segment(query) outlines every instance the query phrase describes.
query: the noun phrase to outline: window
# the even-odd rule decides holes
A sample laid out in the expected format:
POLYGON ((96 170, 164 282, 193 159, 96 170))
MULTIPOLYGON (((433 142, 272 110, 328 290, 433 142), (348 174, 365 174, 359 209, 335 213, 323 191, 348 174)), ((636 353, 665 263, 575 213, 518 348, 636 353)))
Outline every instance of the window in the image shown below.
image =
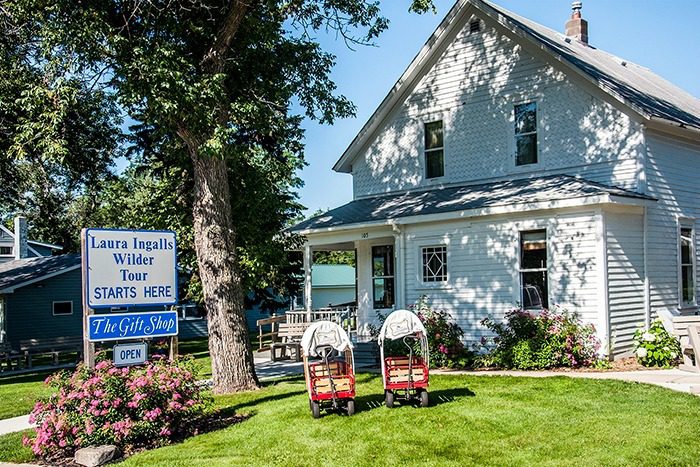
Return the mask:
POLYGON ((535 102, 516 105, 514 109, 515 129, 516 161, 516 166, 518 166, 538 163, 537 144, 537 106, 535 102))
POLYGON ((426 179, 435 178, 444 176, 444 159, 443 136, 443 125, 441 120, 425 124, 425 153, 426 179))
POLYGON ((0 255, 13 255, 13 247, 9 246, 0 246, 0 255))
POLYGON ((422 279, 424 283, 444 282, 447 281, 447 249, 445 245, 439 246, 421 247, 423 272, 422 279))
POLYGON ((394 305, 394 259, 393 246, 390 245, 386 246, 373 246, 372 248, 373 301, 375 309, 390 308, 394 305))
POLYGON ((679 287, 681 307, 686 306, 692 306, 696 304, 695 281, 695 271, 694 262, 695 255, 694 228, 681 225, 679 238, 680 260, 680 272, 679 277, 680 285, 679 287))
POLYGON ((547 258, 547 239, 545 230, 537 230, 539 231, 521 232, 520 239, 520 277, 522 305, 524 309, 537 309, 548 308, 547 258))
POLYGON ((53 302, 53 315, 71 315, 73 312, 73 301, 61 301, 59 302, 53 302))

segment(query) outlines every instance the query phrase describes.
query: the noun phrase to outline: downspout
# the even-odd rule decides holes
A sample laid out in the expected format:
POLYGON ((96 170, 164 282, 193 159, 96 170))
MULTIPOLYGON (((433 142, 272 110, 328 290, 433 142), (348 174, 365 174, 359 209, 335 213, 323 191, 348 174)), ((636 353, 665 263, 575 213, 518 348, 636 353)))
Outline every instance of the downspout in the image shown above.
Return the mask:
MULTIPOLYGON (((645 205, 643 209, 643 247, 644 289, 644 306, 645 326, 648 330, 651 324, 651 310, 650 283, 648 273, 648 207, 645 205)), ((638 191, 643 194, 648 194, 648 184, 646 175, 647 163, 647 157, 646 128, 643 127, 641 131, 642 137, 641 151, 640 152, 637 184, 638 191)))
POLYGON ((396 265, 394 273, 397 287, 396 306, 397 309, 404 309, 405 307, 406 290, 405 269, 405 235, 400 225, 392 222, 392 229, 394 236, 396 251, 396 265))

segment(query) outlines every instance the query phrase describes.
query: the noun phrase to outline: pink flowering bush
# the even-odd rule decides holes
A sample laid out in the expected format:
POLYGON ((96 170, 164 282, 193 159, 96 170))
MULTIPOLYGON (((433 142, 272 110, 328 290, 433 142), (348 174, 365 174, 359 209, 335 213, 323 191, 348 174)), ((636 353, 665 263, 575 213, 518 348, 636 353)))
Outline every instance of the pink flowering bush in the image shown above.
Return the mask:
POLYGON ((465 348, 462 341, 463 331, 452 319, 449 313, 443 310, 435 310, 429 304, 426 296, 421 296, 414 306, 410 307, 418 316, 426 328, 430 353, 430 361, 431 367, 444 368, 463 368, 471 366, 473 362, 473 353, 465 348))
POLYGON ((24 439, 24 443, 29 446, 37 456, 49 459, 68 456, 81 447, 92 445, 114 444, 121 448, 148 447, 166 444, 171 441, 191 434, 194 421, 203 415, 210 402, 202 393, 196 382, 192 360, 168 361, 164 359, 156 359, 143 366, 118 368, 109 361, 100 361, 93 371, 81 365, 72 373, 63 371, 47 378, 46 382, 57 391, 47 399, 37 402, 30 415, 30 422, 36 423, 35 436, 24 439))
POLYGON ((495 347, 487 357, 491 365, 505 368, 528 369, 543 369, 557 367, 583 367, 592 366, 597 363, 600 344, 592 324, 583 324, 576 315, 557 308, 553 310, 543 310, 533 313, 520 309, 515 309, 507 313, 504 322, 498 322, 487 317, 481 323, 495 333, 494 343, 495 347))

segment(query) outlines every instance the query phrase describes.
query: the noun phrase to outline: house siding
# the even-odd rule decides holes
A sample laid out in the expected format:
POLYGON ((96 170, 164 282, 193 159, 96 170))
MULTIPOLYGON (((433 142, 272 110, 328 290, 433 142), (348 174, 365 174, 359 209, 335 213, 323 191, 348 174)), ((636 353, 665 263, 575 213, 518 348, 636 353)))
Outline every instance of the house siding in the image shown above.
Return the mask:
POLYGON ((51 338, 65 336, 69 337, 82 335, 82 315, 81 270, 77 269, 18 289, 13 293, 5 295, 7 310, 7 330, 8 340, 13 347, 19 347, 19 341, 32 338, 51 338), (72 315, 53 316, 53 301, 73 301, 73 311, 72 315))
POLYGON ((377 194, 445 184, 479 182, 507 177, 562 173, 582 177, 605 184, 636 190, 640 158, 645 150, 641 126, 607 103, 586 92, 548 64, 532 56, 507 37, 488 27, 482 33, 470 35, 467 30, 460 32, 431 69, 373 139, 369 147, 356 158, 352 166, 354 195, 358 198, 377 194), (514 131, 512 117, 514 104, 532 100, 538 103, 539 164, 517 167, 514 163, 514 131), (423 123, 442 118, 444 128, 445 176, 434 180, 423 179, 423 123))
POLYGON ((648 194, 658 199, 656 204, 648 208, 647 232, 648 240, 647 248, 650 289, 650 305, 652 315, 656 315, 659 310, 667 310, 673 313, 679 313, 678 280, 678 218, 690 218, 695 226, 696 242, 696 257, 698 250, 698 220, 700 216, 700 187, 697 181, 697 175, 700 171, 700 144, 686 144, 648 131, 646 137, 647 144, 646 173, 648 194))
POLYGON ((434 306, 448 311, 464 331, 466 341, 475 341, 489 332, 479 323, 485 318, 503 319, 506 312, 518 305, 520 294, 518 264, 519 232, 546 228, 548 241, 548 275, 550 303, 579 313, 584 321, 598 325, 598 295, 597 221, 596 212, 556 212, 556 217, 545 213, 506 218, 478 218, 470 222, 449 222, 437 224, 406 226, 406 300, 408 304, 415 302, 421 295, 427 295, 434 306), (448 248, 448 284, 444 287, 426 287, 420 281, 421 267, 420 246, 446 244, 448 248))
POLYGON ((645 324, 646 317, 644 293, 644 221, 643 214, 627 214, 617 212, 605 214, 607 254, 608 286, 608 306, 610 318, 611 340, 611 354, 615 356, 623 355, 632 350, 632 340, 636 329, 645 324))

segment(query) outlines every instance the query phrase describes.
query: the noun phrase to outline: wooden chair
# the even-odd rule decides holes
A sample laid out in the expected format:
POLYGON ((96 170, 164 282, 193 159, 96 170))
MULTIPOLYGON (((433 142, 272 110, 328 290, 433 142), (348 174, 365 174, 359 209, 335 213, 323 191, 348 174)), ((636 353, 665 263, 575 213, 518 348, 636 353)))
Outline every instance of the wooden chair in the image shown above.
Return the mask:
POLYGON ((700 372, 698 358, 700 355, 700 316, 695 315, 683 316, 676 316, 662 310, 659 315, 664 327, 668 333, 678 338, 680 342, 681 351, 683 359, 683 364, 679 365, 679 369, 687 371, 700 372))

